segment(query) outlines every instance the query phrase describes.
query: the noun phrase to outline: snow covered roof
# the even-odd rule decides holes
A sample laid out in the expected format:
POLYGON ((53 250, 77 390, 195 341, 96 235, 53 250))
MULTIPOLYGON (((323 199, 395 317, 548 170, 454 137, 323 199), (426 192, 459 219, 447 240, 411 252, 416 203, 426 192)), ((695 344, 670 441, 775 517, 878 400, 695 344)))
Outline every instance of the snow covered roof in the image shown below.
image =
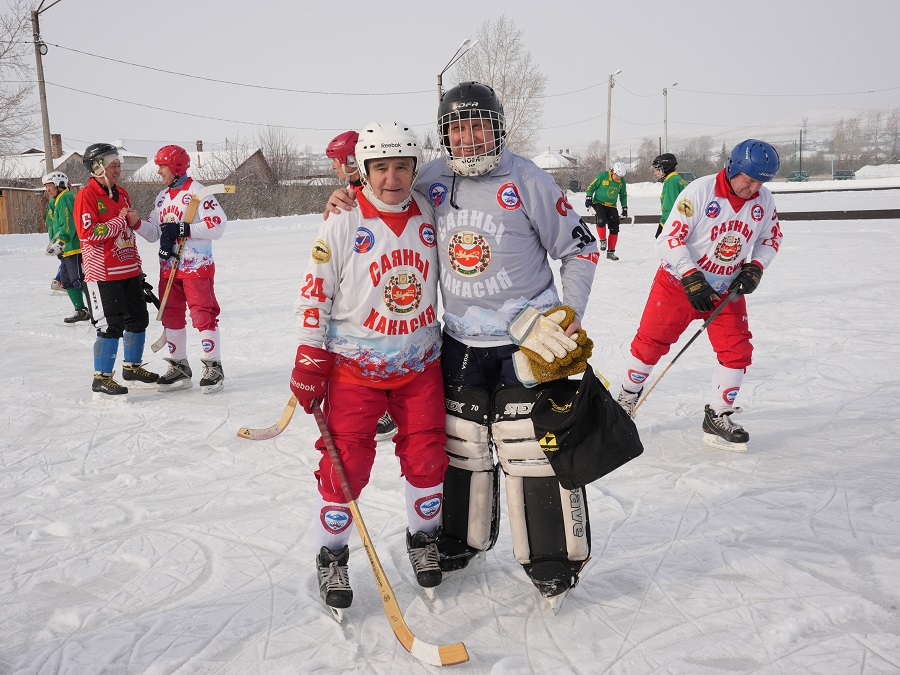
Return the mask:
MULTIPOLYGON (((0 156, 0 178, 15 180, 22 180, 41 179, 47 172, 44 152, 41 151, 37 153, 29 152, 24 154, 0 156)), ((55 168, 62 165, 67 160, 74 155, 79 155, 74 151, 70 151, 53 160, 55 168)))
POLYGON ((856 170, 855 175, 856 179, 881 178, 900 177, 900 163, 876 165, 868 165, 856 170))
MULTIPOLYGON (((189 176, 202 180, 207 180, 211 178, 224 178, 233 173, 235 169, 248 160, 260 148, 251 148, 232 146, 225 150, 196 152, 198 151, 188 152, 190 159, 190 166, 187 172, 189 176)), ((129 182, 159 182, 158 167, 152 159, 129 176, 129 182)))
POLYGON ((558 152, 551 152, 549 148, 546 151, 532 158, 535 164, 542 169, 549 170, 565 168, 570 168, 577 165, 577 160, 573 157, 565 153, 561 150, 558 152))

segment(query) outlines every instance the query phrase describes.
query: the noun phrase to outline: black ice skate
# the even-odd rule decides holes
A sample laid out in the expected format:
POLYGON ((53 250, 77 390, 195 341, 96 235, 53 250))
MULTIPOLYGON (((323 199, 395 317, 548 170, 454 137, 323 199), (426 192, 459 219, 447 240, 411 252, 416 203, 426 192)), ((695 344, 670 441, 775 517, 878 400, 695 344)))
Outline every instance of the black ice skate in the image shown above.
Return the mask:
POLYGON ((86 308, 77 308, 71 316, 64 318, 64 323, 71 325, 79 322, 88 321, 90 318, 90 314, 86 308))
POLYGON ((204 366, 203 374, 200 383, 202 393, 207 394, 213 393, 221 390, 224 386, 224 373, 221 361, 206 360, 200 359, 204 366))
POLYGON ((632 416, 635 408, 640 398, 643 388, 642 388, 636 392, 630 392, 622 387, 618 396, 617 402, 630 417, 632 416))
POLYGON ((547 602, 554 614, 558 612, 568 591, 575 587, 579 580, 578 574, 580 570, 587 561, 578 562, 559 560, 547 560, 523 566, 532 582, 547 602))
POLYGON ((607 240, 605 239, 600 239, 599 242, 599 250, 602 252, 607 250, 607 240))
POLYGON ((183 389, 189 389, 192 385, 192 371, 186 359, 178 360, 167 358, 165 359, 170 365, 166 373, 158 378, 157 382, 159 391, 164 392, 175 391, 183 389))
POLYGON ((439 564, 439 555, 436 536, 430 536, 423 532, 412 534, 407 529, 406 538, 406 544, 409 557, 419 585, 424 588, 430 599, 434 597, 433 588, 439 585, 442 580, 442 573, 439 564))
POLYGON ((137 385, 144 385, 151 386, 157 383, 159 375, 145 369, 141 363, 126 363, 123 363, 123 379, 127 382, 137 385))
POLYGON ((397 427, 388 412, 385 412, 378 421, 375 437, 376 441, 385 440, 390 438, 397 433, 397 427))
POLYGON ((735 452, 744 453, 748 452, 747 442, 749 441, 749 433, 730 419, 731 415, 742 410, 738 408, 732 408, 726 409, 717 414, 706 404, 704 420, 702 426, 704 432, 704 443, 710 446, 735 452))
POLYGON ((114 372, 106 373, 95 371, 92 384, 92 400, 96 402, 104 402, 113 401, 122 402, 127 401, 128 388, 117 383, 113 378, 114 372))
POLYGON ((608 250, 607 253, 607 259, 613 261, 618 261, 619 257, 615 255, 615 251, 613 250, 608 250))
POLYGON ((334 554, 326 547, 322 547, 316 558, 320 595, 336 620, 341 623, 343 615, 342 610, 351 606, 353 597, 353 593, 349 583, 348 569, 349 547, 345 545, 338 554, 334 554))

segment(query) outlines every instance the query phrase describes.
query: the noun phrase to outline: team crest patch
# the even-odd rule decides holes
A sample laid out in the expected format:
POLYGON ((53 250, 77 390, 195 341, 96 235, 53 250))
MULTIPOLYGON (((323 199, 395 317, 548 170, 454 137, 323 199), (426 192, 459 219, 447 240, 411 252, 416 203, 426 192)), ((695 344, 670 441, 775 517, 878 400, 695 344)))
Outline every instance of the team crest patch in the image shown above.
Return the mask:
POLYGON ((174 344, 170 340, 166 345, 167 349, 170 354, 174 353, 176 348, 174 344))
POLYGON ((732 262, 740 256, 742 249, 742 243, 741 238, 733 234, 728 234, 721 239, 717 244, 715 250, 715 255, 717 259, 726 262, 732 262))
POLYGON ((707 217, 712 218, 716 218, 721 212, 721 207, 717 201, 713 201, 706 205, 705 213, 707 217))
POLYGON ((97 203, 98 213, 102 214, 103 213, 107 212, 107 208, 104 202, 98 199, 97 203))
POLYGON ((320 520, 324 527, 332 534, 338 534, 346 530, 352 522, 352 514, 348 507, 330 505, 322 508, 320 512, 320 520))
POLYGON ((317 239, 312 246, 311 257, 315 263, 320 264, 329 262, 331 257, 331 252, 329 247, 325 241, 321 239, 317 239))
POLYGON ((444 201, 448 191, 446 186, 440 183, 435 183, 430 186, 429 191, 429 199, 434 206, 440 206, 444 201))
POLYGON ((646 373, 634 370, 628 370, 627 375, 629 381, 635 384, 641 384, 646 381, 649 373, 646 373))
POLYGON ((99 237, 104 237, 108 234, 108 229, 106 225, 102 223, 94 225, 93 232, 94 236, 99 237))
POLYGON ((209 353, 213 351, 215 347, 215 341, 209 338, 201 340, 201 346, 204 353, 209 353))
POLYGON ((436 246, 436 233, 433 225, 429 223, 423 223, 419 229, 419 234, 420 240, 425 246, 430 248, 436 246))
POLYGON ((731 387, 733 388, 726 389, 723 393, 723 399, 729 406, 733 405, 739 392, 740 387, 731 387))
POLYGON ((390 311, 396 314, 408 314, 414 312, 419 306, 422 300, 423 288, 421 283, 416 274, 409 272, 400 272, 389 277, 385 284, 383 292, 383 300, 390 311))
POLYGON ((692 203, 689 199, 681 199, 677 204, 677 210, 681 213, 688 218, 692 217, 694 213, 694 207, 692 203))
POLYGON ((467 231, 461 231, 454 234, 451 238, 448 249, 450 266, 459 274, 466 276, 477 276, 484 272, 490 264, 491 258, 491 251, 487 240, 481 235, 475 232, 467 231))
POLYGON ((368 229, 364 227, 359 227, 357 230, 354 246, 354 251, 357 253, 365 253, 371 250, 374 244, 374 234, 368 229))
POLYGON ((425 520, 430 520, 434 518, 440 513, 442 504, 442 494, 438 493, 417 499, 414 506, 417 514, 425 520))
POLYGON ((751 212, 751 218, 756 222, 760 222, 764 217, 764 210, 762 206, 757 204, 752 207, 751 212))
POLYGON ((160 198, 156 205, 157 208, 161 207, 164 202, 164 198, 160 198))
POLYGON ((519 208, 521 203, 519 194, 516 185, 513 183, 505 183, 499 190, 497 194, 498 203, 505 209, 510 210, 514 210, 519 208))
POLYGON ((185 206, 189 205, 190 202, 192 198, 191 194, 186 193, 182 198, 182 202, 185 206))

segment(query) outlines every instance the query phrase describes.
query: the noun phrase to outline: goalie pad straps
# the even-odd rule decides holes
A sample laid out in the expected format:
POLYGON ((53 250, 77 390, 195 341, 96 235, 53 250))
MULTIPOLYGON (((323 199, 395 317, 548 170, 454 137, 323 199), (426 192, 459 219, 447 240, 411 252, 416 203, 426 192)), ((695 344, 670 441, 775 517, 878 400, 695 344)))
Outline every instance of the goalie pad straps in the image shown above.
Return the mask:
POLYGON ((544 594, 546 588, 564 590, 574 585, 578 571, 590 554, 590 538, 588 510, 584 489, 568 490, 562 488, 537 440, 531 414, 534 403, 544 387, 526 388, 519 385, 500 389, 494 396, 495 421, 492 425, 492 434, 506 478, 507 504, 514 555, 544 594))
POLYGON ((497 539, 499 527, 499 473, 490 448, 488 426, 490 398, 486 391, 464 384, 447 384, 445 388, 447 451, 450 463, 445 476, 441 552, 441 568, 447 571, 464 567, 470 558, 480 551, 492 548, 497 539))

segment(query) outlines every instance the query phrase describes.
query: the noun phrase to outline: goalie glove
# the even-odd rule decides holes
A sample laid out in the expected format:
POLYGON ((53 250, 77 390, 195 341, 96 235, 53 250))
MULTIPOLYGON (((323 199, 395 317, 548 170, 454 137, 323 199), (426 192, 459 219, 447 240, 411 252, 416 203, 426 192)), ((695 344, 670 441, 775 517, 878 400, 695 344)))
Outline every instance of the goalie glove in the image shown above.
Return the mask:
MULTIPOLYGON (((524 341, 520 345, 520 350, 513 355, 513 364, 518 378, 526 387, 532 387, 539 383, 560 379, 582 372, 586 369, 588 359, 592 353, 593 342, 582 328, 572 336, 565 336, 564 331, 575 319, 575 311, 569 306, 559 306, 548 311, 534 319, 532 323, 544 320, 556 324, 571 346, 563 355, 555 357, 549 362, 544 355, 531 348, 524 341)), ((531 308, 527 308, 516 320, 523 317, 531 308)), ((512 325, 510 331, 511 337, 514 331, 512 325)))
POLYGON ((508 332, 512 341, 520 347, 530 350, 542 358, 545 362, 550 363, 555 359, 564 357, 578 345, 571 337, 565 335, 565 330, 561 325, 564 321, 568 326, 574 318, 574 310, 566 306, 559 306, 543 314, 533 307, 527 306, 510 324, 508 332))
POLYGON ((51 241, 48 246, 45 250, 46 255, 51 256, 57 256, 63 253, 65 246, 65 242, 61 239, 58 238, 51 241))
POLYGON ((327 377, 332 365, 333 355, 321 348, 301 344, 297 350, 295 364, 290 380, 290 388, 305 412, 311 413, 314 402, 321 399, 327 389, 327 377))

